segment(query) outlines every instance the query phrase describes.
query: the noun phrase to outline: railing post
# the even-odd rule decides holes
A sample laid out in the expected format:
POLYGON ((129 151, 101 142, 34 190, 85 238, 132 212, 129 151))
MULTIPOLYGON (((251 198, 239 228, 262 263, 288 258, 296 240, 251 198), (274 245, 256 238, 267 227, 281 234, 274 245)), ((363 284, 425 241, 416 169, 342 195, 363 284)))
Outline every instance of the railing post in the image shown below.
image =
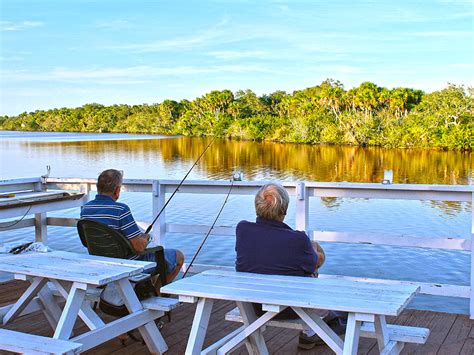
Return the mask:
POLYGON ((296 229, 299 230, 307 231, 308 227, 309 200, 306 197, 306 188, 304 182, 299 182, 296 187, 296 229))
MULTIPOLYGON (((35 242, 41 242, 45 244, 47 243, 47 216, 46 212, 42 212, 44 213, 36 213, 35 216, 35 242)), ((35 183, 34 190, 35 191, 45 191, 46 189, 46 184, 43 183, 43 180, 38 181, 40 182, 35 183)))
POLYGON ((91 188, 90 183, 82 183, 84 184, 80 184, 80 192, 85 194, 83 198, 83 202, 84 204, 90 200, 90 194, 91 188))
MULTIPOLYGON (((157 215, 165 203, 165 185, 160 184, 159 180, 153 180, 152 187, 153 198, 152 199, 152 219, 154 219, 157 215)), ((155 245, 160 245, 165 235, 166 229, 166 211, 163 211, 151 232, 155 245)))
POLYGON ((471 196, 471 258, 470 279, 470 319, 474 319, 474 191, 471 196))
POLYGON ((47 185, 41 178, 41 180, 35 183, 34 184, 34 191, 46 191, 47 189, 47 185))
POLYGON ((45 244, 47 243, 47 214, 45 213, 36 213, 35 216, 35 242, 41 242, 45 244))

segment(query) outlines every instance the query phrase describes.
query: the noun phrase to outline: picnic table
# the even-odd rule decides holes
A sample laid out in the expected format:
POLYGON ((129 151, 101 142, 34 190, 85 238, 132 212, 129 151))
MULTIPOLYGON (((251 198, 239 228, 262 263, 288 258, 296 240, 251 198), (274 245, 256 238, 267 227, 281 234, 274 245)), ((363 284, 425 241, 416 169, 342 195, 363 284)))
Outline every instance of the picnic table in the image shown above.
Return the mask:
MULTIPOLYGON (((32 283, 15 304, 3 307, 3 325, 8 324, 23 313, 32 301, 40 302, 45 315, 54 330, 53 339, 68 340, 74 343, 81 344, 81 351, 85 351, 132 329, 138 328, 151 353, 162 353, 167 350, 167 346, 154 321, 165 313, 156 302, 148 300, 148 307, 138 300, 129 278, 140 273, 147 268, 154 267, 156 263, 103 257, 59 251, 46 253, 29 253, 4 257, 0 258, 0 271, 13 273, 16 279, 28 281, 32 283), (113 282, 121 295, 130 314, 106 324, 102 320, 95 312, 86 298, 87 291, 113 282), (73 326, 79 316, 91 331, 72 337, 73 326), (48 282, 52 283, 66 302, 62 310, 59 306, 58 299, 47 285, 48 282)), ((11 346, 11 338, 8 344, 4 344, 0 339, 0 349, 11 346)), ((169 307, 178 300, 166 299, 169 307)))
POLYGON ((429 331, 425 329, 412 327, 403 327, 394 330, 386 321, 386 316, 397 316, 420 290, 417 286, 385 285, 363 282, 259 274, 217 270, 210 270, 197 275, 177 281, 162 288, 161 292, 179 296, 181 302, 198 303, 185 354, 226 354, 244 342, 250 353, 269 354, 262 333, 265 325, 271 325, 272 319, 287 307, 291 307, 306 325, 313 329, 328 346, 337 354, 356 354, 362 322, 371 323, 373 336, 377 338, 380 353, 399 353, 405 342, 411 341, 418 342, 426 341, 429 331), (214 300, 226 300, 235 301, 240 311, 240 319, 244 325, 202 351, 205 336, 214 300), (348 312, 348 322, 344 341, 319 317, 311 313, 317 309, 321 309, 348 312), (265 313, 258 318, 251 303, 260 303, 265 313))

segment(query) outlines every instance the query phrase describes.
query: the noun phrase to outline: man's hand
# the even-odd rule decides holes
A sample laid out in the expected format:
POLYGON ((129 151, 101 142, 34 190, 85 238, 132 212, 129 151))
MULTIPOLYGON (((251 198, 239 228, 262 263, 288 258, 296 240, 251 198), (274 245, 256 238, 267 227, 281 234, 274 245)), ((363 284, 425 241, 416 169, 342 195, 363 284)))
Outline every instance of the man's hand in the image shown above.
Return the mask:
POLYGON ((321 267, 324 264, 325 260, 325 253, 321 246, 315 241, 313 241, 311 242, 316 253, 318 257, 317 263, 316 266, 316 271, 317 273, 317 269, 321 267))
POLYGON ((149 234, 145 234, 143 233, 129 240, 135 252, 139 253, 143 252, 146 248, 150 240, 150 236, 149 234))

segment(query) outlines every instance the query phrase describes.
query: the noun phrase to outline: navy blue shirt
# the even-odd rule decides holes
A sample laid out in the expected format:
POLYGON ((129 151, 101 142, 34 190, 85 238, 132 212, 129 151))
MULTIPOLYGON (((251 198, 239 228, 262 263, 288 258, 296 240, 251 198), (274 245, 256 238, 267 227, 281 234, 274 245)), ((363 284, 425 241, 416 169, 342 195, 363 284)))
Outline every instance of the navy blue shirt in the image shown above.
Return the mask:
POLYGON ((284 223, 277 221, 264 219, 257 216, 256 223, 252 222, 244 221, 239 222, 236 228, 236 250, 237 254, 236 263, 236 271, 266 274, 304 276, 312 273, 316 270, 317 256, 307 235, 301 231, 296 231, 284 223))

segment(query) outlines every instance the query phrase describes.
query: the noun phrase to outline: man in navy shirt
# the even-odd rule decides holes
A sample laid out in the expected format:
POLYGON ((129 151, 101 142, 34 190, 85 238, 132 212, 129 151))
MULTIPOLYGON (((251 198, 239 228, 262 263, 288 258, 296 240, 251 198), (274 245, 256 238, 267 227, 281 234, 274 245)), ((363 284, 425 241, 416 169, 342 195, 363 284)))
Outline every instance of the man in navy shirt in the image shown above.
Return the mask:
MULTIPOLYGON (((319 244, 315 241, 311 241, 305 232, 294 230, 283 222, 288 208, 289 198, 287 191, 279 183, 270 183, 262 187, 255 196, 256 222, 243 221, 239 222, 236 228, 236 271, 278 275, 309 276, 317 276, 318 269, 325 262, 325 253, 319 244)), ((300 334, 298 346, 305 349, 310 349, 321 342, 321 339, 309 328, 300 334)), ((340 333, 345 329, 339 324, 337 316, 331 312, 321 310, 318 314, 337 332, 340 333), (335 319, 336 323, 329 323, 335 319)), ((290 307, 280 314, 278 318, 299 318, 290 307)), ((261 307, 257 306, 256 310, 257 314, 262 315, 261 307)))
POLYGON ((325 258, 324 251, 318 243, 309 239, 305 232, 294 230, 283 222, 289 203, 289 195, 280 184, 272 183, 264 186, 259 190, 255 198, 255 205, 257 217, 256 222, 240 221, 236 228, 236 250, 237 254, 236 265, 236 271, 281 275, 306 276, 313 275, 324 262, 325 258))
MULTIPOLYGON (((110 169, 102 172, 98 178, 97 187, 98 193, 95 198, 84 205, 81 211, 81 219, 93 220, 104 224, 122 233, 130 242, 134 250, 138 253, 145 250, 150 239, 150 235, 143 233, 136 223, 131 213, 130 209, 126 204, 117 202, 120 196, 122 181, 122 173, 114 169, 110 169)), ((178 274, 184 262, 184 256, 181 251, 175 249, 167 248, 164 251, 167 268, 167 282, 171 282, 178 274)), ((148 253, 138 257, 138 254, 135 259, 146 261, 155 261, 155 253, 148 253)))

